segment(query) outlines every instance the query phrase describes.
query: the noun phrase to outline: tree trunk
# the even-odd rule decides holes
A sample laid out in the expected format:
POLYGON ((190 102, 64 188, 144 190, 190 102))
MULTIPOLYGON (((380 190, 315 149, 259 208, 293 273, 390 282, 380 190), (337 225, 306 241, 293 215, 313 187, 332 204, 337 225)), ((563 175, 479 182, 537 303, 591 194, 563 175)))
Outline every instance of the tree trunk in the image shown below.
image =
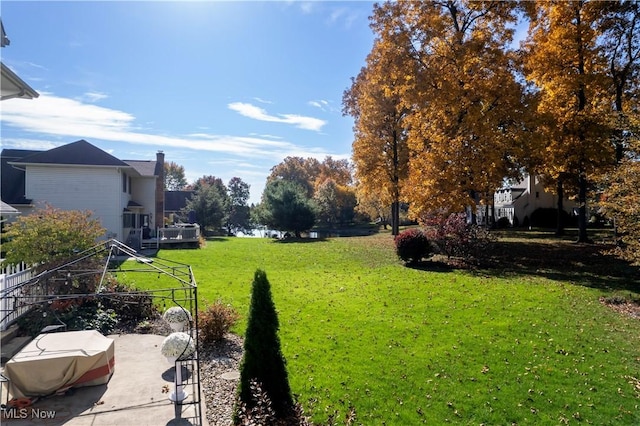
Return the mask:
POLYGON ((495 195, 492 195, 491 202, 491 220, 492 228, 495 228, 496 226, 495 207, 495 195))
POLYGON ((392 138, 393 136, 393 174, 392 178, 393 190, 392 215, 392 235, 397 236, 399 233, 399 194, 400 190, 399 185, 399 164, 398 141, 398 134, 394 128, 392 138))
POLYGON ((557 194, 558 198, 557 203, 557 226, 555 234, 556 236, 560 236, 564 235, 564 224, 563 215, 564 209, 563 205, 564 193, 562 178, 558 178, 557 183, 557 194))
POLYGON ((578 200, 579 204, 578 217, 578 243, 587 243, 591 242, 588 237, 587 230, 586 205, 587 184, 587 180, 585 175, 582 170, 579 175, 579 189, 578 200))
POLYGON ((485 204, 485 215, 484 213, 485 219, 485 226, 487 229, 492 227, 492 223, 490 223, 489 212, 489 203, 485 204))
POLYGON ((392 219, 391 217, 392 234, 395 236, 399 234, 399 203, 396 199, 392 204, 392 219))

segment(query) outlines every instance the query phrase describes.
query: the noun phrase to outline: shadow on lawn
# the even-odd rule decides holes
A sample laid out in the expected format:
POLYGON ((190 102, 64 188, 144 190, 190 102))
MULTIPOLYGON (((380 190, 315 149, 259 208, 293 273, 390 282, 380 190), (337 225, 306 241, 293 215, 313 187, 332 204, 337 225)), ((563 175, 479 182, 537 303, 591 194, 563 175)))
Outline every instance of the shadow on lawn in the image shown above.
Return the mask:
POLYGON ((305 238, 287 237, 289 238, 275 239, 274 240, 275 243, 283 244, 298 243, 304 243, 302 244, 310 243, 325 242, 326 238, 321 237, 317 238, 305 238))
POLYGON ((450 272, 456 269, 454 266, 446 262, 435 260, 427 260, 411 263, 407 263, 405 266, 409 268, 422 271, 433 272, 450 272))
POLYGON ((568 240, 558 240, 534 238, 528 240, 503 238, 496 242, 491 251, 486 267, 481 269, 481 273, 494 276, 529 275, 539 276, 554 280, 573 282, 580 285, 607 290, 623 290, 640 292, 640 268, 629 263, 610 253, 614 246, 610 243, 579 244, 568 240))
POLYGON ((228 241, 228 238, 226 237, 206 237, 206 239, 205 239, 207 243, 212 242, 212 243, 219 242, 224 242, 228 241))

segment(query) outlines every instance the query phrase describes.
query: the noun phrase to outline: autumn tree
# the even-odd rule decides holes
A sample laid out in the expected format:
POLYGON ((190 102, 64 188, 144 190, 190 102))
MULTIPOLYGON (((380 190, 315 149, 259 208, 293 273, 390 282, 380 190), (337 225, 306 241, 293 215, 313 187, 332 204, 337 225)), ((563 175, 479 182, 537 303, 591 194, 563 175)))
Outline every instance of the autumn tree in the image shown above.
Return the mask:
POLYGON ((640 264, 640 123, 639 116, 636 112, 631 119, 626 154, 615 169, 604 178, 605 188, 601 202, 605 215, 610 218, 615 220, 619 242, 618 249, 622 257, 640 264))
POLYGON ((597 42, 601 33, 597 31, 597 23, 606 8, 606 2, 586 1, 567 1, 563 2, 537 2, 531 10, 529 34, 525 46, 525 57, 524 61, 526 78, 533 82, 540 91, 540 101, 538 105, 538 113, 546 118, 546 125, 540 128, 545 135, 546 143, 543 151, 544 161, 540 170, 549 179, 574 181, 577 187, 579 236, 577 241, 588 242, 586 213, 587 193, 590 181, 614 162, 614 151, 611 147, 606 121, 611 105, 605 75, 606 60, 597 42))
POLYGON ((352 188, 342 185, 337 184, 332 178, 327 178, 324 182, 317 187, 313 198, 317 207, 317 220, 322 223, 332 226, 338 226, 348 224, 353 220, 354 216, 356 201, 355 193, 352 188))
POLYGON ((409 155, 408 177, 400 195, 410 204, 410 215, 414 218, 421 218, 430 213, 444 208, 449 212, 475 206, 476 198, 488 202, 505 177, 516 177, 520 171, 519 159, 523 150, 523 140, 518 136, 524 111, 521 86, 515 78, 515 63, 508 47, 512 40, 513 26, 517 19, 513 2, 478 2, 474 1, 412 2, 387 2, 375 7, 371 25, 383 50, 398 49, 397 55, 410 60, 396 87, 389 87, 387 92, 399 94, 399 100, 407 112, 402 122, 407 132, 409 155))
POLYGON ((320 172, 320 163, 316 158, 289 157, 285 158, 282 162, 272 168, 270 174, 267 178, 267 184, 276 180, 281 180, 293 182, 304 189, 305 193, 308 198, 312 198, 315 188, 315 182, 320 172))
POLYGON ((391 223, 391 206, 382 200, 379 194, 365 191, 361 191, 361 187, 357 187, 356 192, 356 196, 357 204, 355 209, 357 213, 381 225, 386 229, 391 223))
POLYGON ((346 159, 335 159, 330 156, 326 156, 323 161, 319 165, 319 170, 314 183, 314 191, 328 179, 332 180, 338 185, 344 187, 349 187, 353 186, 353 168, 351 163, 346 159))
POLYGON ((173 162, 164 162, 164 189, 168 191, 176 191, 183 190, 187 185, 187 180, 186 180, 184 167, 172 161, 173 162))
POLYGON ((95 245, 98 238, 105 234, 105 230, 101 225, 98 219, 92 218, 91 211, 62 210, 48 205, 43 209, 38 209, 33 214, 20 216, 13 222, 7 225, 5 235, 7 241, 3 245, 7 264, 18 264, 22 262, 31 265, 63 261, 72 257, 76 254, 95 245))
POLYGON ((272 168, 270 174, 267 178, 267 182, 271 182, 275 180, 284 180, 294 182, 306 190, 307 197, 312 198, 318 186, 324 183, 328 179, 334 180, 338 185, 347 186, 353 186, 353 174, 352 167, 348 160, 344 159, 337 160, 327 155, 322 162, 312 157, 305 158, 299 157, 287 157, 280 163, 272 168))
POLYGON ((637 159, 640 147, 638 143, 638 104, 640 89, 640 3, 636 1, 616 1, 607 3, 607 7, 599 22, 599 27, 603 35, 601 45, 607 60, 608 75, 614 95, 613 100, 614 111, 610 122, 615 153, 616 167, 610 174, 605 174, 599 183, 603 187, 605 211, 614 222, 616 233, 621 232, 624 248, 622 252, 625 257, 638 260, 640 256, 637 243, 640 233, 634 221, 638 216, 632 211, 638 196, 634 173, 637 173, 637 163, 632 159, 637 159))
POLYGON ((343 114, 354 117, 354 127, 353 158, 360 193, 371 199, 374 193, 380 202, 391 206, 392 235, 397 235, 399 231, 399 209, 401 189, 407 177, 408 161, 407 133, 403 121, 408 109, 402 106, 400 88, 406 76, 412 74, 406 61, 410 58, 397 45, 377 39, 367 59, 367 64, 352 81, 352 86, 343 93, 343 114))
POLYGON ((634 113, 630 108, 640 84, 640 2, 635 1, 615 1, 607 2, 598 22, 598 28, 601 34, 599 44, 607 61, 607 72, 613 93, 613 99, 614 113, 611 122, 613 129, 613 140, 615 152, 616 162, 621 162, 631 134, 630 127, 629 115, 634 113))

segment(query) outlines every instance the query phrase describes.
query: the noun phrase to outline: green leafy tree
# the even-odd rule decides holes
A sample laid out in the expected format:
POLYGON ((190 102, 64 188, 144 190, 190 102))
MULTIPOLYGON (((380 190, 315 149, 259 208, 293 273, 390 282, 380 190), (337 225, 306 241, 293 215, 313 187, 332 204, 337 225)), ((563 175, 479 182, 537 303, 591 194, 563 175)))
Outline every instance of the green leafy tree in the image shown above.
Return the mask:
POLYGON ((247 230, 251 228, 250 209, 248 205, 248 201, 250 194, 250 185, 243 181, 238 177, 233 177, 229 182, 227 186, 229 196, 227 225, 229 232, 233 229, 247 230))
POLYGON ((228 199, 226 187, 218 182, 216 179, 201 179, 194 186, 196 191, 188 201, 182 213, 186 215, 191 211, 195 213, 198 224, 205 229, 213 229, 220 228, 225 222, 227 209, 228 199))
POLYGON ((170 191, 176 191, 183 190, 187 185, 187 180, 186 180, 184 167, 174 162, 164 162, 164 189, 170 191))
MULTIPOLYGON (((253 379, 258 382, 269 398, 277 419, 285 419, 292 413, 293 401, 286 366, 286 362, 281 350, 280 340, 278 335, 279 323, 275 306, 273 301, 269 282, 265 272, 257 269, 254 276, 248 321, 244 344, 244 353, 240 368, 240 380, 238 392, 240 402, 250 409, 255 406, 256 402, 252 396, 250 383, 253 379)), ((236 422, 238 413, 236 406, 236 422)))
POLYGON ((259 207, 258 221, 268 227, 282 231, 289 231, 294 233, 296 237, 300 237, 300 233, 309 229, 314 225, 316 218, 315 207, 312 201, 307 197, 307 193, 305 189, 294 182, 285 180, 276 180, 268 182, 263 193, 261 203, 259 207))
POLYGON ((97 219, 91 218, 91 211, 63 210, 47 205, 44 209, 40 209, 29 215, 21 216, 14 222, 6 226, 5 237, 8 241, 2 245, 6 255, 6 263, 11 264, 18 264, 22 262, 29 264, 46 264, 68 259, 77 253, 92 247, 96 244, 97 239, 105 234, 105 230, 97 219))

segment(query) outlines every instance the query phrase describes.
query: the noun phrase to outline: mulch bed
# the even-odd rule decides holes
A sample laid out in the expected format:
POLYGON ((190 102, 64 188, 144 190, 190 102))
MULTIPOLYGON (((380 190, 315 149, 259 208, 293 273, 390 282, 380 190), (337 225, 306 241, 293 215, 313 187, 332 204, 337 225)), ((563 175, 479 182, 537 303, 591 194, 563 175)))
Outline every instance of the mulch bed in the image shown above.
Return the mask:
POLYGON ((615 311, 623 315, 628 316, 632 318, 640 319, 640 301, 636 300, 629 300, 619 301, 616 299, 613 300, 604 296, 599 299, 601 303, 615 311))

